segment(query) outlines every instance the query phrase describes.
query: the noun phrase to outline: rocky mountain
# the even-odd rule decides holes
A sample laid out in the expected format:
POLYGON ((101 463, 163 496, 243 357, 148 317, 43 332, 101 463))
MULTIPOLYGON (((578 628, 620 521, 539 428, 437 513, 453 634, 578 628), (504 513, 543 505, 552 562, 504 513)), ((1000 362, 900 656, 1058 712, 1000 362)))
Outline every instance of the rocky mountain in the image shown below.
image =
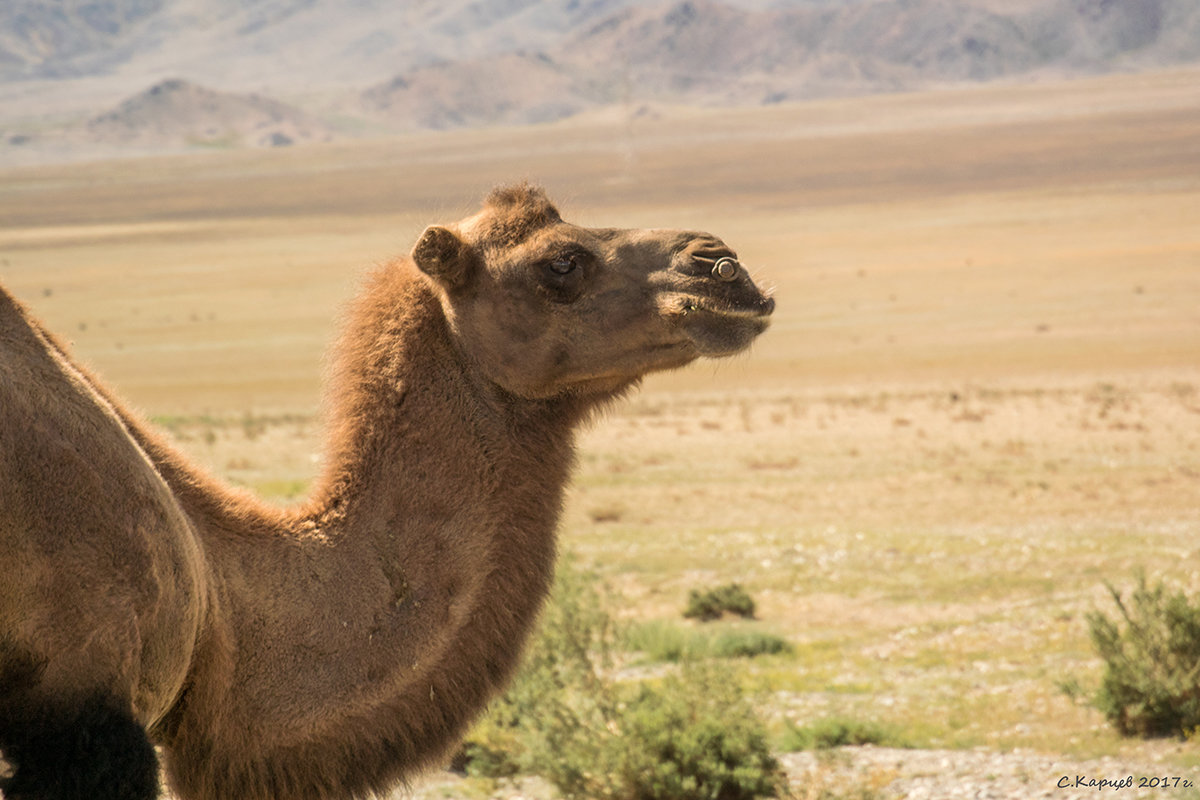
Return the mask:
POLYGON ((439 63, 415 69, 368 89, 361 97, 364 113, 390 118, 406 127, 437 129, 493 124, 530 124, 557 120, 574 114, 593 104, 596 99, 580 86, 575 70, 544 55, 520 52, 502 54, 490 58, 439 63))
MULTIPOLYGON (((961 0, 848 0, 841 2, 798 2, 753 9, 718 0, 682 0, 664 5, 631 6, 578 29, 544 52, 590 101, 619 99, 623 94, 647 101, 755 104, 830 95, 907 89, 1053 73, 1065 75, 1096 74, 1118 69, 1148 68, 1200 59, 1200 4, 1192 0, 1031 0, 1009 3, 961 0)), ((490 60, 474 61, 472 68, 479 76, 491 70, 490 60)))
POLYGON ((91 76, 174 75, 225 90, 271 88, 282 93, 313 87, 362 87, 402 71, 440 62, 490 56, 522 49, 544 49, 550 40, 584 23, 633 4, 635 0, 413 0, 87 0, 5 0, 0 5, 0 81, 77 78, 91 76))
POLYGON ((110 69, 113 65, 136 57, 140 43, 135 35, 144 27, 151 26, 163 11, 166 0, 124 0, 79 4, 56 0, 7 0, 0 8, 0 80, 8 81, 29 78, 70 79, 110 69))
POLYGON ((99 142, 149 146, 160 145, 222 145, 285 146, 300 142, 328 140, 332 136, 327 126, 312 116, 279 101, 253 94, 246 95, 214 91, 179 79, 171 79, 159 83, 85 122, 85 130, 99 142))
POLYGON ((5 0, 0 5, 0 142, 27 144, 72 126, 78 139, 176 142, 226 138, 252 144, 289 138, 296 140, 406 129, 545 122, 604 105, 682 104, 745 105, 786 102, 815 97, 938 87, 960 83, 1141 70, 1200 61, 1200 3, 1195 0, 404 0, 5 0))
POLYGON ((1041 75, 1081 75, 1156 67, 1200 59, 1200 4, 1192 0, 1027 0, 1007 3, 982 0, 860 0, 795 2, 759 7, 718 0, 680 0, 668 4, 630 5, 574 29, 539 53, 466 59, 434 68, 442 80, 441 90, 424 103, 413 97, 414 85, 430 80, 429 68, 403 73, 364 94, 365 107, 419 124, 443 125, 460 116, 464 122, 536 122, 602 103, 647 102, 750 105, 801 100, 815 97, 913 89, 1041 75), (432 107, 442 102, 457 108, 473 107, 462 92, 481 92, 474 116, 432 107), (408 98, 405 103, 388 105, 396 96, 408 98))

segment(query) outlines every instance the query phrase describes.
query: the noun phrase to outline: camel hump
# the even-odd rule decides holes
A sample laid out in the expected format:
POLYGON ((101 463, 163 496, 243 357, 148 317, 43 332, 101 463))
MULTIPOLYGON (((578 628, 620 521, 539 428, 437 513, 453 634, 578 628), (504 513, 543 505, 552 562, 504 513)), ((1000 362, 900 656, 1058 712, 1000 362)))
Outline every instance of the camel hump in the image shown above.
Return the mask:
POLYGON ((0 289, 0 560, 5 566, 0 588, 0 637, 7 659, 0 669, 23 674, 35 693, 67 695, 102 694, 126 698, 137 716, 153 723, 167 711, 184 683, 203 609, 203 586, 199 550, 189 523, 168 488, 107 402, 13 298, 0 289))

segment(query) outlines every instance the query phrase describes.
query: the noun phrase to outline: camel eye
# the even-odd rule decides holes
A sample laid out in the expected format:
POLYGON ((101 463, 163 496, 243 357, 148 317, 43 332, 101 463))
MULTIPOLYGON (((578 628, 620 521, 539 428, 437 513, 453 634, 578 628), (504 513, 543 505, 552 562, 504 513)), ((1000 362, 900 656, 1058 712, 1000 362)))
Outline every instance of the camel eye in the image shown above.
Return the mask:
POLYGON ((577 265, 577 257, 572 254, 558 257, 553 260, 549 264, 551 271, 559 275, 567 275, 576 269, 577 265))
POLYGON ((540 291, 556 303, 570 303, 577 299, 583 291, 585 282, 586 266, 589 262, 589 255, 582 251, 567 251, 559 254, 542 263, 537 284, 540 291))

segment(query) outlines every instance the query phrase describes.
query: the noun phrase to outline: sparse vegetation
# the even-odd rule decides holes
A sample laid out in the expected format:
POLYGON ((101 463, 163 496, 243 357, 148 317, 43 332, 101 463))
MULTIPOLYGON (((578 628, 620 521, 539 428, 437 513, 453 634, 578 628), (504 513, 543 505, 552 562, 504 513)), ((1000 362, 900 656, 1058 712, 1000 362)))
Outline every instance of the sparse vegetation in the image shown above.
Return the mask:
POLYGON ((841 717, 826 717, 802 726, 789 721, 781 745, 783 751, 822 750, 845 746, 875 745, 891 747, 910 747, 908 740, 894 728, 879 723, 841 717))
POLYGON ((1108 588, 1120 617, 1112 618, 1097 610, 1087 615, 1093 644, 1105 663, 1103 680, 1094 697, 1094 703, 1121 734, 1128 736, 1189 736, 1200 730, 1200 598, 1190 598, 1182 591, 1171 588, 1162 579, 1150 586, 1144 572, 1136 574, 1136 585, 1127 599, 1110 584, 1108 588))
POLYGON ((788 653, 792 649, 790 644, 779 636, 761 631, 732 629, 718 634, 713 637, 709 652, 712 656, 720 658, 752 658, 762 655, 775 655, 788 653))
POLYGON ((495 706, 464 747, 460 760, 469 774, 499 777, 522 771, 543 775, 567 798, 673 800, 716 798, 739 800, 773 796, 782 788, 782 774, 769 749, 765 726, 729 671, 698 661, 658 682, 621 683, 608 674, 615 647, 613 626, 592 583, 568 562, 563 567, 540 633, 514 686, 495 706))
MULTIPOLYGON (((668 676, 659 686, 642 685, 628 702, 619 768, 620 783, 605 795, 615 800, 628 797, 669 800, 703 799, 740 800, 775 796, 781 789, 783 777, 778 762, 770 751, 762 724, 735 682, 721 670, 694 664, 681 675, 668 676)), ((580 797, 595 797, 600 795, 584 792, 580 797)))
POLYGON ((707 637, 674 623, 662 620, 652 620, 628 626, 623 632, 623 647, 629 651, 641 654, 647 661, 673 663, 700 658, 708 642, 707 637))
POLYGON ((762 655, 786 654, 792 650, 791 645, 781 637, 763 631, 740 628, 729 628, 717 631, 692 630, 667 621, 656 620, 630 626, 624 631, 622 643, 628 650, 641 653, 650 661, 675 663, 706 658, 752 658, 762 655))
POLYGON ((709 621, 719 619, 726 613, 753 619, 757 605, 747 592, 737 582, 707 590, 691 590, 688 602, 683 614, 685 618, 709 621))

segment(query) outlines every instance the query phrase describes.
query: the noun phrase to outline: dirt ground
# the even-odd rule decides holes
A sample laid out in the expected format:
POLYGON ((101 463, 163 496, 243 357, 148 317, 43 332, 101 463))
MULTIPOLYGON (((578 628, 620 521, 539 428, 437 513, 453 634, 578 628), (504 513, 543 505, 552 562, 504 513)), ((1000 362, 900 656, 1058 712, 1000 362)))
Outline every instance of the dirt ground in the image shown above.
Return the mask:
MULTIPOLYGON (((897 725, 919 748, 956 753, 1034 753, 1040 758, 1114 759, 1197 775, 1195 743, 1121 741, 1097 712, 1066 697, 1061 682, 1099 680, 1084 615, 1107 602, 1104 581, 1128 588, 1135 567, 1200 592, 1200 96, 1198 71, 837 101, 750 111, 675 111, 654 119, 597 118, 542 128, 458 133, 277 152, 227 153, 0 171, 0 278, 128 399, 170 429, 183 448, 229 479, 286 501, 302 493, 320 458, 319 383, 323 353, 362 269, 408 249, 424 225, 465 215, 492 183, 528 179, 547 185, 568 219, 588 224, 701 228, 721 235, 777 294, 777 318, 750 355, 650 379, 640 392, 586 432, 563 529, 564 544, 610 584, 626 620, 677 619, 689 587, 737 579, 760 600, 760 626, 790 640, 797 650, 747 666, 775 723, 841 715, 897 725)), ((451 783, 440 796, 484 790, 451 783)))

